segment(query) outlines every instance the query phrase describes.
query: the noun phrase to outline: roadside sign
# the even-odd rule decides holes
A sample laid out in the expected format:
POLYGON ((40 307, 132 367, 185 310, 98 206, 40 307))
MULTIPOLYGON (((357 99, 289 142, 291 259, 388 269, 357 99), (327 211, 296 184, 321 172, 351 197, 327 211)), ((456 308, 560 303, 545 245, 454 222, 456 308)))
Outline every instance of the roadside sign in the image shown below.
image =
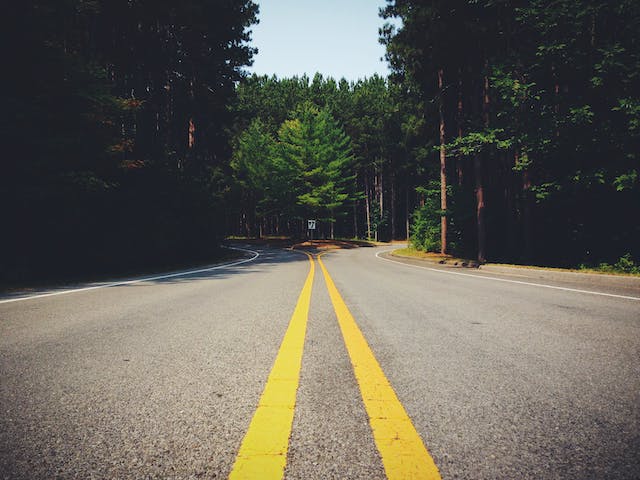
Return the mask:
POLYGON ((316 228, 316 221, 315 219, 313 220, 308 220, 308 229, 311 230, 315 230, 316 228))

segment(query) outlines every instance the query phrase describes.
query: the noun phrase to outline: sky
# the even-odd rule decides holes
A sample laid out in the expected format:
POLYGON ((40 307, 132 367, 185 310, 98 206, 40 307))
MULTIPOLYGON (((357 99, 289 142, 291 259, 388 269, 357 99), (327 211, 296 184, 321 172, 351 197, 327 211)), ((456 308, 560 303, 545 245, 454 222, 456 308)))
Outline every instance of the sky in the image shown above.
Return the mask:
POLYGON ((385 52, 384 46, 378 43, 378 30, 385 22, 378 14, 378 10, 386 4, 385 0, 254 0, 260 7, 259 24, 252 26, 252 45, 260 50, 254 57, 254 65, 248 68, 248 72, 263 75, 276 75, 280 78, 306 74, 312 78, 316 71, 339 80, 343 77, 350 81, 378 74, 386 77, 389 73, 387 63, 381 59, 385 52))

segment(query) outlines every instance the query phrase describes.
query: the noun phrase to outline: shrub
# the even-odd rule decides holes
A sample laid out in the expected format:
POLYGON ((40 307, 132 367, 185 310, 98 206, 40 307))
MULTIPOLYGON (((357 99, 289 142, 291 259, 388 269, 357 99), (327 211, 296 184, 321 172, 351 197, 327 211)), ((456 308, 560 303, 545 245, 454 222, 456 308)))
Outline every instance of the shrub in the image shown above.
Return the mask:
MULTIPOLYGON (((603 262, 594 267, 595 270, 606 273, 619 273, 640 274, 640 266, 635 263, 630 252, 617 259, 619 260, 614 264, 603 262)), ((581 264, 578 268, 583 269, 589 268, 586 264, 581 264)))
POLYGON ((618 260, 614 266, 614 270, 621 272, 637 274, 640 273, 640 266, 636 265, 630 253, 627 253, 618 260))
POLYGON ((439 186, 432 181, 427 188, 420 188, 419 191, 424 197, 424 205, 419 207, 414 211, 411 232, 411 243, 414 248, 425 251, 439 251, 441 246, 440 231, 441 233, 440 218, 441 213, 440 206, 440 195, 439 186))

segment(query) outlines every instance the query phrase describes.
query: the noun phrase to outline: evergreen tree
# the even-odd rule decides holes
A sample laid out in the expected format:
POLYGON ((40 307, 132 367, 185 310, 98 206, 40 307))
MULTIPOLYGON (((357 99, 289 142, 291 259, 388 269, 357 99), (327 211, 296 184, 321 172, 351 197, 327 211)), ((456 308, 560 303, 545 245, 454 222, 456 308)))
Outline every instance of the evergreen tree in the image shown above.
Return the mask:
POLYGON ((330 236, 334 238, 334 225, 336 218, 349 201, 354 200, 349 172, 353 160, 350 139, 344 132, 326 109, 320 110, 306 102, 297 109, 294 119, 284 123, 279 131, 280 157, 286 164, 294 167, 299 182, 295 190, 297 194, 297 203, 301 208, 302 217, 316 217, 330 224, 330 236))

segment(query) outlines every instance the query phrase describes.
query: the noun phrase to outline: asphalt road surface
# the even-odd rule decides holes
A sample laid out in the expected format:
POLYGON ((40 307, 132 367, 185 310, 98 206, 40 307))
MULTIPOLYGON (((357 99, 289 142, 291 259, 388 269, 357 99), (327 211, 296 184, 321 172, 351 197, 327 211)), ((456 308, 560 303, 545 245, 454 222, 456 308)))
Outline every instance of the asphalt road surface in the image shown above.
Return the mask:
MULTIPOLYGON (((441 268, 414 261, 399 264, 382 253, 383 248, 328 250, 320 259, 345 306, 337 305, 317 258, 321 251, 312 251, 313 261, 303 252, 263 248, 252 261, 193 273, 74 291, 41 292, 0 298, 0 479, 147 479, 229 478, 230 474, 242 479, 241 458, 272 459, 273 454, 254 451, 281 434, 288 455, 279 454, 286 479, 361 479, 412 478, 479 479, 640 479, 640 281, 546 275, 523 271, 493 271, 441 268), (393 412, 387 416, 400 424, 397 440, 410 452, 399 456, 382 446, 375 410, 405 413, 406 422, 393 412), (426 453, 438 470, 410 470, 413 452, 426 453), (263 406, 269 419, 291 410, 293 419, 270 425, 254 420, 263 406), (378 375, 373 393, 362 395, 378 375), (350 327, 356 337, 342 336, 350 327), (360 331, 367 342, 356 343, 360 331), (295 406, 286 398, 292 390, 295 406)), ((266 471, 253 478, 275 478, 266 471)))

